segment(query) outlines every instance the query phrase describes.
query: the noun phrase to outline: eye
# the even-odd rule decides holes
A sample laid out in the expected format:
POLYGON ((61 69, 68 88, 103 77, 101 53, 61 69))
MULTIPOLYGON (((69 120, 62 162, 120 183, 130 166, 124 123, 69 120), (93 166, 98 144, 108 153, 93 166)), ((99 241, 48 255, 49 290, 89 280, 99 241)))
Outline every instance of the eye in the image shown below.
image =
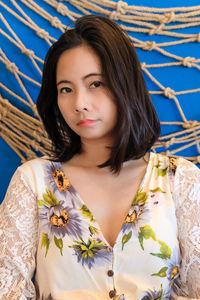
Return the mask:
POLYGON ((92 88, 96 88, 101 86, 104 85, 103 82, 99 81, 97 81, 93 82, 90 86, 92 88))
POLYGON ((60 89, 60 93, 68 93, 72 92, 72 89, 68 87, 64 87, 60 89))

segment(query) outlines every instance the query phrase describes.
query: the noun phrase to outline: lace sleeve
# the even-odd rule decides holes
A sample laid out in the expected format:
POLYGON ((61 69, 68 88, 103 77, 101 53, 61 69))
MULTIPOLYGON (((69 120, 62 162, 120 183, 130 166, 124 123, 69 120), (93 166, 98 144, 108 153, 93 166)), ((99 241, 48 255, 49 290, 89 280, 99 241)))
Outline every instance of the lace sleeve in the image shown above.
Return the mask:
MULTIPOLYGON (((200 170, 194 165, 186 160, 180 159, 176 172, 174 186, 174 194, 173 192, 176 207, 176 211, 178 230, 178 236, 180 244, 181 257, 180 278, 176 283, 177 295, 191 298, 200 299, 200 170)), ((178 297, 178 299, 182 299, 182 297, 178 297)))
POLYGON ((15 173, 11 181, 5 198, 0 208, 0 300, 15 300, 36 299, 34 285, 31 279, 33 275, 35 267, 35 259, 37 240, 38 235, 37 230, 38 225, 37 222, 37 208, 34 194, 24 177, 23 173, 18 169, 15 173))

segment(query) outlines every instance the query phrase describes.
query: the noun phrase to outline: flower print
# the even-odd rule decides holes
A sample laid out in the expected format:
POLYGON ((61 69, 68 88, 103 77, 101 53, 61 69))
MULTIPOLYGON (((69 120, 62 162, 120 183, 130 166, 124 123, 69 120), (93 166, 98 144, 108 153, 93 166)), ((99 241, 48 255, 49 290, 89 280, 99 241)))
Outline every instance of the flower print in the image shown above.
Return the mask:
POLYGON ((132 231, 131 230, 128 234, 124 234, 122 238, 122 251, 124 249, 124 245, 131 239, 132 235, 132 231))
POLYGON ((149 199, 149 204, 152 209, 154 209, 156 207, 161 206, 164 202, 165 201, 164 194, 167 192, 163 191, 160 187, 156 187, 158 188, 152 189, 150 190, 149 199))
POLYGON ((101 264, 103 260, 111 261, 111 251, 109 247, 103 242, 99 239, 89 238, 86 244, 81 237, 79 237, 80 241, 74 241, 74 245, 68 247, 73 248, 74 252, 77 257, 78 262, 81 262, 83 266, 88 266, 90 270, 94 265, 96 265, 101 264))
POLYGON ((89 228, 90 234, 91 236, 95 234, 99 234, 100 232, 100 230, 99 229, 95 227, 90 225, 89 228))
POLYGON ((90 219, 90 222, 95 222, 95 220, 92 214, 86 205, 85 204, 83 205, 82 206, 79 210, 81 211, 83 216, 90 219))
POLYGON ((140 245, 142 249, 143 251, 144 249, 144 244, 143 246, 144 240, 153 239, 151 240, 156 241, 156 237, 155 233, 149 225, 144 225, 146 226, 140 227, 140 231, 138 233, 138 238, 140 245))
POLYGON ((39 216, 41 227, 48 236, 50 240, 55 236, 58 238, 63 238, 66 234, 76 238, 77 236, 82 234, 81 225, 81 220, 79 214, 72 208, 67 205, 64 200, 58 201, 54 195, 48 190, 46 190, 46 194, 43 194, 43 200, 38 200, 39 208, 39 216))
POLYGON ((167 174, 168 166, 169 165, 167 165, 165 160, 161 161, 163 160, 158 160, 158 161, 157 165, 154 165, 154 167, 158 169, 157 171, 157 175, 160 176, 165 176, 167 174))
POLYGON ((178 162, 178 158, 174 157, 169 157, 169 171, 174 175, 175 174, 178 162))
POLYGON ((165 300, 169 299, 170 295, 170 291, 164 291, 161 283, 161 288, 159 290, 153 289, 155 290, 151 290, 149 289, 142 298, 141 300, 159 300, 163 299, 161 300, 167 299, 165 300))
POLYGON ((150 253, 151 255, 156 256, 162 259, 166 260, 171 258, 172 252, 171 248, 164 242, 159 240, 156 241, 160 244, 160 253, 150 253))
POLYGON ((61 168, 60 163, 53 162, 45 164, 47 176, 46 177, 46 181, 48 184, 49 185, 50 183, 51 189, 52 189, 54 193, 57 189, 61 192, 65 192, 70 189, 71 185, 70 182, 65 175, 61 168))
POLYGON ((179 269, 180 253, 178 247, 176 247, 173 251, 171 256, 170 259, 166 260, 166 264, 168 267, 167 274, 167 278, 168 278, 170 282, 172 287, 173 287, 174 282, 179 276, 179 269))
POLYGON ((125 219, 122 227, 122 231, 123 233, 129 231, 134 228, 138 231, 140 227, 144 225, 149 221, 150 217, 150 212, 149 207, 147 203, 148 195, 140 189, 137 193, 132 203, 132 205, 130 209, 128 214, 125 219))

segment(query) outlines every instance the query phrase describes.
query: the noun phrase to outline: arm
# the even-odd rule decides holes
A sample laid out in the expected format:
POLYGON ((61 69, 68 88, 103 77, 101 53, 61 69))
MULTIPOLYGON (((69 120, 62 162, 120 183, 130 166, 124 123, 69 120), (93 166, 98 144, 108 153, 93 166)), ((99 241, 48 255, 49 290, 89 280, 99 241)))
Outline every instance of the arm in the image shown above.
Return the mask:
POLYGON ((36 299, 34 286, 31 280, 35 267, 35 258, 38 234, 37 232, 38 228, 37 213, 37 203, 33 192, 27 183, 23 174, 18 168, 11 181, 6 196, 0 208, 0 300, 15 300, 36 299))
POLYGON ((181 158, 176 171, 173 196, 175 201, 178 231, 178 237, 180 245, 181 256, 180 279, 176 282, 175 286, 177 289, 177 295, 184 296, 187 298, 179 297, 176 299, 200 299, 200 170, 195 165, 181 158))

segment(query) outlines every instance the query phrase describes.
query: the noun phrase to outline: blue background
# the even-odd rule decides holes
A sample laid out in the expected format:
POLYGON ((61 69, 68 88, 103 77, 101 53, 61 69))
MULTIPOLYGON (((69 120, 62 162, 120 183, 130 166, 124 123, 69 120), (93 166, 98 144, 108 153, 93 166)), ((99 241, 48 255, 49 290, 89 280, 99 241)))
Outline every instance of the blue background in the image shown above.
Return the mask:
MULTIPOLYGON (((200 71, 194 68, 188 68, 181 66, 169 67, 150 69, 150 71, 166 88, 168 86, 176 91, 181 91, 187 89, 200 88, 200 71)), ((47 43, 36 35, 34 31, 24 25, 1 6, 1 12, 11 26, 26 46, 28 48, 33 49, 36 55, 43 59, 49 47, 47 43)), ((21 160, 17 155, 5 142, 0 136, 0 203, 3 198, 12 175, 16 169, 21 164, 21 160)), ((2 35, 0 35, 1 47, 11 61, 14 61, 20 70, 31 77, 40 82, 41 77, 27 57, 21 53, 21 51, 11 43, 2 35)), ((183 121, 175 104, 172 100, 160 95, 152 95, 152 99, 158 113, 161 121, 183 121)), ((179 101, 187 119, 200 121, 200 107, 199 103, 200 93, 195 93, 178 96, 179 101)), ((172 1, 164 0, 160 1, 154 0, 139 0, 135 1, 127 1, 128 4, 133 5, 162 8, 173 7, 186 7, 199 5, 199 0, 176 0, 172 1)), ((164 48, 168 52, 184 57, 189 56, 199 58, 200 48, 200 43, 196 42, 187 44, 165 47, 164 48)), ((0 60, 0 78, 1 82, 25 99, 25 96, 19 87, 14 75, 7 70, 4 64, 0 60)), ((174 62, 175 60, 167 58, 156 51, 147 51, 137 48, 136 50, 140 61, 149 64, 153 63, 174 62)), ((24 5, 21 1, 16 1, 34 21, 49 32, 53 37, 58 38, 61 34, 60 30, 50 26, 49 22, 43 19, 24 5)), ((144 41, 150 41, 163 42, 177 40, 172 37, 155 35, 151 36, 147 34, 137 33, 131 35, 144 41)), ((61 16, 56 10, 44 2, 35 0, 35 2, 46 9, 51 15, 57 16, 64 24, 72 26, 72 22, 66 17, 61 16)), ((31 110, 17 100, 1 88, 1 95, 23 111, 32 114, 31 110)), ((36 102, 39 88, 25 80, 23 80, 25 85, 34 102, 36 102)), ((176 30, 182 33, 196 33, 200 32, 200 25, 192 28, 176 30)), ((177 126, 162 126, 162 134, 174 132, 179 129, 177 126)), ((181 155, 193 156, 198 154, 196 147, 193 147, 179 154, 181 155)), ((149 90, 160 90, 145 74, 145 78, 149 90)), ((59 1, 69 7, 69 9, 79 12, 70 3, 59 1)), ((11 8, 16 11, 10 0, 1 1, 11 8)), ((8 31, 0 19, 0 26, 4 31, 8 31)), ((39 64, 41 68, 43 64, 39 64)))

